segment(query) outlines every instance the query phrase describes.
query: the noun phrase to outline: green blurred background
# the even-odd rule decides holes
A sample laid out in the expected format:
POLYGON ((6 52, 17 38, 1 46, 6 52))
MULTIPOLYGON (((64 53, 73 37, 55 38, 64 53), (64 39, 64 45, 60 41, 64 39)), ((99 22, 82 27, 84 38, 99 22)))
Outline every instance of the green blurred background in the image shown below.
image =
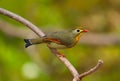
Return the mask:
MULTIPOLYGON (((94 73, 84 78, 83 81, 120 81, 120 58, 119 60, 120 54, 120 36, 119 38, 120 32, 120 0, 0 0, 0 7, 4 8, 17 14, 27 19, 36 25, 41 29, 48 32, 52 30, 69 29, 71 29, 77 26, 81 26, 84 28, 89 30, 89 33, 85 34, 81 39, 79 43, 74 47, 69 49, 61 50, 59 51, 63 53, 64 53, 71 63, 75 66, 79 73, 86 71, 97 64, 98 59, 102 59, 104 62, 103 66, 97 71, 94 73)), ((29 47, 30 48, 25 49, 24 47, 24 43, 23 39, 26 38, 36 38, 37 36, 29 29, 23 25, 7 17, 0 15, 0 81, 72 81, 73 76, 70 73, 67 69, 50 51, 45 44, 38 45, 29 47)))

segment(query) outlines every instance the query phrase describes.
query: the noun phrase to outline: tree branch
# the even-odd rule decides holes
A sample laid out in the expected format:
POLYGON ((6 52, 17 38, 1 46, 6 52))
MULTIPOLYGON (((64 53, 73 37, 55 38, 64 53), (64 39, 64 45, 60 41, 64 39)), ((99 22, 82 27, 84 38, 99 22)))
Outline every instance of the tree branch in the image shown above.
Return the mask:
POLYGON ((27 20, 22 17, 11 12, 2 8, 0 8, 0 14, 2 14, 11 18, 25 25, 29 28, 39 36, 42 37, 46 35, 36 26, 27 20))
MULTIPOLYGON (((79 75, 79 74, 72 64, 67 60, 68 59, 63 56, 61 56, 61 52, 60 54, 56 49, 50 48, 51 52, 56 55, 58 59, 60 59, 61 62, 67 67, 74 77, 73 81, 81 81, 81 78, 86 76, 92 73, 99 68, 102 63, 101 61, 97 63, 99 64, 97 65, 95 65, 97 66, 87 72, 84 73, 79 75)), ((13 13, 2 8, 0 8, 0 14, 2 14, 11 18, 25 25, 38 35, 40 37, 42 37, 46 35, 38 28, 30 22, 23 18, 13 13)))
POLYGON ((74 77, 78 76, 79 74, 72 64, 71 64, 63 54, 59 53, 56 49, 50 48, 51 52, 57 56, 62 63, 64 63, 64 64, 69 70, 74 77))
POLYGON ((102 34, 98 33, 100 34, 96 33, 91 33, 84 35, 84 36, 80 41, 80 43, 92 45, 102 46, 103 45, 116 45, 120 44, 120 39, 119 35, 118 35, 114 33, 102 34))

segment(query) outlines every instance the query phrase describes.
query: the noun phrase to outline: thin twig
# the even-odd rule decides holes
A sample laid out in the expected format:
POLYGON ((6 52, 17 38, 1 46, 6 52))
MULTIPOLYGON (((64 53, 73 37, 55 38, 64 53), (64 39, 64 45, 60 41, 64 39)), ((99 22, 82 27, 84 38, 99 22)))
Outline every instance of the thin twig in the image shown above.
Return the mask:
POLYGON ((103 63, 103 61, 102 60, 98 60, 98 61, 97 65, 92 68, 86 72, 83 73, 79 75, 80 80, 81 79, 86 76, 89 75, 94 72, 98 69, 100 68, 100 67, 103 63))
POLYGON ((100 68, 103 63, 103 61, 102 60, 98 60, 98 61, 97 65, 92 68, 89 70, 85 72, 80 74, 80 75, 73 78, 73 81, 82 81, 82 79, 88 75, 92 74, 94 72, 98 69, 100 68))

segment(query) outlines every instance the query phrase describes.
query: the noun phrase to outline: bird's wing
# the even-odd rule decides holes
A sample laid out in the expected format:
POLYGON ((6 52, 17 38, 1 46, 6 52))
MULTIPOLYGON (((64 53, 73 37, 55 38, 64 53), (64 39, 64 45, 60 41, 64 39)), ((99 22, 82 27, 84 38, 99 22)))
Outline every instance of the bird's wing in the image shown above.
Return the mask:
POLYGON ((62 44, 61 40, 54 38, 44 38, 44 42, 53 42, 58 44, 62 44))

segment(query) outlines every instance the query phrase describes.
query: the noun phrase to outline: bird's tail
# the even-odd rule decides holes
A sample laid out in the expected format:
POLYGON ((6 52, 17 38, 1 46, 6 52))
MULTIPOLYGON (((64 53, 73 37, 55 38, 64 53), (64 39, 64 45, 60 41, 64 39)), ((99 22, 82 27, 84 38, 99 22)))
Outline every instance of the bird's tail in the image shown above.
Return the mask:
POLYGON ((40 44, 44 42, 43 39, 44 38, 39 38, 37 39, 24 39, 25 43, 25 48, 26 48, 32 45, 36 44, 40 44))
POLYGON ((31 43, 30 39, 24 39, 25 43, 25 48, 26 48, 32 45, 32 41, 31 43))

